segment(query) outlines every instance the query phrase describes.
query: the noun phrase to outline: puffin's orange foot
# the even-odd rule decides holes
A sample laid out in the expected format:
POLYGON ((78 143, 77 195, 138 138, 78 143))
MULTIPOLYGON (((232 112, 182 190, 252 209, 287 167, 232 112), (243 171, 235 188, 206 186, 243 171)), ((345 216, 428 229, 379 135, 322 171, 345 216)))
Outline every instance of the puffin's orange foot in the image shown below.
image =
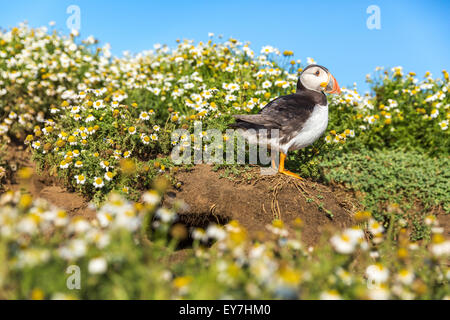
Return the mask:
POLYGON ((303 178, 296 174, 287 170, 282 170, 284 171, 279 171, 280 173, 296 178, 300 180, 303 180, 303 178))

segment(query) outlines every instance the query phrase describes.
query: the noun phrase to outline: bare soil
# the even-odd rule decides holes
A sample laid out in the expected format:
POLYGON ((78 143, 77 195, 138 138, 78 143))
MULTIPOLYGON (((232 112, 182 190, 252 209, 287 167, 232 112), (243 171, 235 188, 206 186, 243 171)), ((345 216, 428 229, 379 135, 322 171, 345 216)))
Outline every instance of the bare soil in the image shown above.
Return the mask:
POLYGON ((74 192, 71 192, 66 188, 56 178, 44 173, 40 175, 34 174, 30 180, 25 183, 20 181, 17 177, 16 173, 20 168, 29 167, 35 169, 35 165, 31 158, 31 154, 20 146, 8 148, 5 158, 11 171, 7 174, 6 183, 2 186, 4 190, 11 190, 15 191, 22 190, 29 193, 35 198, 41 198, 45 199, 54 205, 62 209, 66 210, 69 215, 74 216, 81 216, 90 219, 95 218, 95 211, 88 208, 89 201, 79 194, 74 192))
POLYGON ((259 169, 255 168, 241 176, 223 177, 223 171, 214 171, 211 166, 204 164, 195 166, 192 170, 181 172, 176 175, 177 180, 182 184, 180 188, 171 190, 167 195, 165 201, 169 203, 175 200, 183 200, 187 206, 179 213, 181 222, 187 225, 206 226, 210 221, 222 224, 235 219, 248 230, 251 236, 263 240, 271 235, 266 226, 271 224, 274 218, 282 220, 288 231, 294 231, 294 219, 299 218, 303 221, 302 240, 311 245, 318 242, 323 231, 333 229, 339 229, 353 225, 352 214, 357 208, 355 201, 349 194, 338 188, 332 188, 307 180, 300 180, 283 175, 263 176, 259 174, 259 169))

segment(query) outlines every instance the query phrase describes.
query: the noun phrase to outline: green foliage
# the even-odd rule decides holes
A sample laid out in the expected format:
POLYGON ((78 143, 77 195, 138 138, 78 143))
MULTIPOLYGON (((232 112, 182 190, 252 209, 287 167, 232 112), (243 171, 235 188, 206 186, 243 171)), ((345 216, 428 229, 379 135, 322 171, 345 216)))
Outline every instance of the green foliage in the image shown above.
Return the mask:
POLYGON ((385 150, 375 151, 362 150, 356 153, 345 153, 338 157, 332 158, 324 158, 320 164, 324 171, 324 178, 329 182, 339 183, 361 194, 359 199, 366 208, 373 213, 375 218, 385 221, 388 217, 388 207, 395 204, 402 208, 399 212, 397 220, 407 213, 414 215, 426 212, 431 208, 441 207, 445 212, 450 213, 450 201, 448 195, 450 188, 450 161, 448 157, 432 158, 418 152, 398 150, 385 150))

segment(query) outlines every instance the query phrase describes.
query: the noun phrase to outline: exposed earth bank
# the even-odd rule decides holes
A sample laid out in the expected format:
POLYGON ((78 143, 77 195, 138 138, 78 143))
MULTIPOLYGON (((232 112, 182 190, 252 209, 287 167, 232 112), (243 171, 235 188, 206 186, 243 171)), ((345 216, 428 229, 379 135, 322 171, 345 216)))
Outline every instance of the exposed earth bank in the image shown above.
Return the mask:
POLYGON ((165 201, 169 203, 175 200, 183 200, 185 204, 184 208, 179 213, 181 221, 188 225, 206 226, 209 222, 224 223, 235 219, 248 230, 251 236, 262 240, 271 235, 267 228, 275 218, 282 220, 285 228, 293 233, 296 218, 300 218, 303 223, 302 240, 308 244, 314 244, 320 239, 322 232, 328 229, 344 228, 352 225, 352 215, 357 206, 349 193, 307 180, 300 180, 279 174, 264 176, 259 173, 259 167, 252 168, 244 173, 227 176, 223 170, 214 171, 210 165, 203 164, 196 166, 191 170, 178 173, 176 177, 181 184, 179 189, 172 189, 167 195, 165 201))

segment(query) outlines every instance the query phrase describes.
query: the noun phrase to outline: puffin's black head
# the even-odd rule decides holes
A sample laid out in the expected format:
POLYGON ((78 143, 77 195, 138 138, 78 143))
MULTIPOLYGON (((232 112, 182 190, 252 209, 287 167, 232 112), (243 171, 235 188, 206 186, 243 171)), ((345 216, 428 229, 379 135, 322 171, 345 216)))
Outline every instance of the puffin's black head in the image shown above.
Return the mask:
POLYGON ((313 64, 307 66, 300 75, 297 84, 297 91, 306 89, 315 91, 319 92, 323 92, 333 94, 340 94, 341 92, 340 88, 335 78, 331 74, 328 69, 322 66, 313 64))

